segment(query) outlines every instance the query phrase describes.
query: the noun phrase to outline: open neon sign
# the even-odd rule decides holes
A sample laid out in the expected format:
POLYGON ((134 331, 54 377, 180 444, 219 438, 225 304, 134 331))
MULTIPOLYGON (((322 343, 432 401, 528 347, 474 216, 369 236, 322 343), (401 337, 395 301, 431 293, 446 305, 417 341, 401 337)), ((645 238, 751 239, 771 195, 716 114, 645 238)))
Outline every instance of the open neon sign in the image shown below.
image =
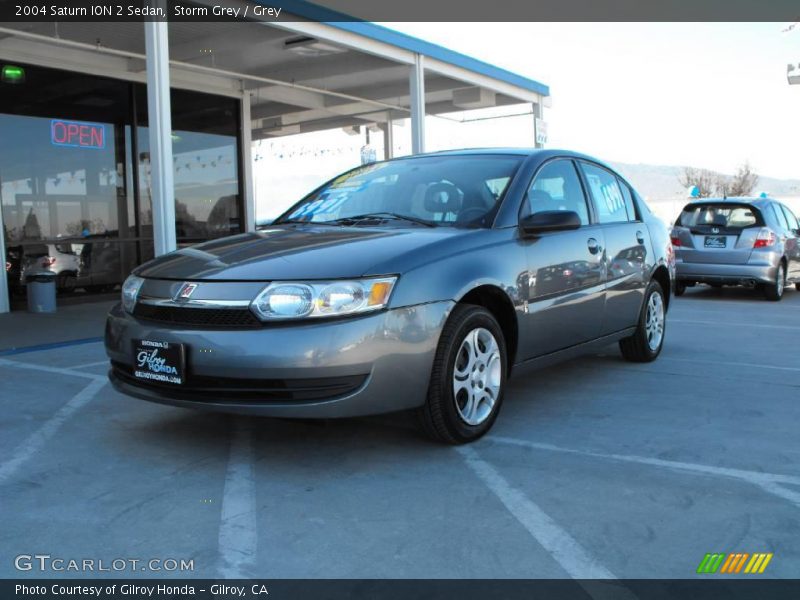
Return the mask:
POLYGON ((82 148, 101 149, 105 148, 105 129, 104 125, 97 123, 53 119, 51 122, 51 143, 57 146, 82 148))

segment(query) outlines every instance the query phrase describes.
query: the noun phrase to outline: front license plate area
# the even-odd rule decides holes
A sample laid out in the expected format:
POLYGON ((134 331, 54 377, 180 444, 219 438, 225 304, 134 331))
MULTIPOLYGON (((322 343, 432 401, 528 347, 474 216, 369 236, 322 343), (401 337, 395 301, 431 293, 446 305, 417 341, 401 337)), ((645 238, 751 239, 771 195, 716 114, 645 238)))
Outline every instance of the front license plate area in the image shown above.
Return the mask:
POLYGON ((706 236, 704 242, 704 246, 707 248, 725 248, 727 239, 725 236, 706 236))
POLYGON ((173 385, 180 385, 184 384, 185 358, 185 345, 176 343, 152 340, 144 340, 134 339, 133 344, 133 374, 136 378, 155 383, 161 383, 173 385))

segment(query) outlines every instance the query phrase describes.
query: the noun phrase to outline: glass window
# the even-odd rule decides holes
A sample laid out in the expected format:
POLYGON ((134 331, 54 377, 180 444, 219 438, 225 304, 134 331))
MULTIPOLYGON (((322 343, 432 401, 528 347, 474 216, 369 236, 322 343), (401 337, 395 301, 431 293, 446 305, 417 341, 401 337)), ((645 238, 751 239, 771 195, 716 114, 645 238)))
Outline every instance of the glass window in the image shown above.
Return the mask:
POLYGON ((582 163, 582 168, 586 177, 591 196, 597 211, 598 221, 603 224, 625 222, 629 220, 626 203, 616 177, 607 170, 587 163, 582 163))
POLYGON ((583 225, 589 225, 589 216, 587 204, 579 178, 574 163, 570 160, 563 159, 550 162, 544 165, 536 175, 528 192, 522 217, 540 212, 558 210, 572 211, 578 214, 583 225))
POLYGON ((629 221, 635 221, 639 220, 636 210, 636 206, 632 196, 631 190, 625 182, 618 180, 618 182, 625 204, 626 211, 629 221))
POLYGON ((436 225, 461 226, 486 226, 522 159, 518 156, 481 155, 420 157, 366 165, 347 172, 323 186, 284 214, 277 221, 330 222, 373 217, 372 221, 383 216, 392 215, 436 225))
POLYGON ((799 225, 796 217, 789 208, 782 204, 781 207, 787 220, 789 225, 789 229, 795 230, 800 229, 800 223, 799 225))
POLYGON ((784 229, 789 229, 789 224, 779 205, 774 203, 773 202, 770 206, 776 220, 778 226, 784 229))
POLYGON ((760 213, 753 207, 746 205, 733 205, 722 203, 703 203, 701 204, 688 204, 683 210, 678 220, 677 225, 691 228, 709 226, 731 229, 741 229, 763 224, 760 213))

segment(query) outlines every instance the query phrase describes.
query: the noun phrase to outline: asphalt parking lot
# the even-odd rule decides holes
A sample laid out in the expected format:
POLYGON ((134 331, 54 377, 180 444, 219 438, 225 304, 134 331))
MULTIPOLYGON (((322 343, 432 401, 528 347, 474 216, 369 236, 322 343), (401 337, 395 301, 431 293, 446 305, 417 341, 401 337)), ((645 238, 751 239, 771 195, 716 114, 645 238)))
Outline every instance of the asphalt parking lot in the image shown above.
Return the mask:
POLYGON ((636 366, 622 361, 615 345, 602 353, 511 380, 503 410, 492 433, 472 446, 455 448, 432 444, 419 436, 405 416, 317 422, 228 417, 162 406, 120 396, 106 383, 103 344, 91 343, 0 358, 0 506, 0 577, 79 577, 88 573, 16 571, 14 556, 39 553, 65 559, 193 559, 193 572, 126 570, 92 575, 161 577, 362 578, 593 578, 691 578, 706 552, 774 552, 764 577, 795 578, 800 558, 800 365, 800 293, 790 289, 781 303, 768 303, 755 291, 699 287, 672 301, 664 352, 656 363, 636 366))

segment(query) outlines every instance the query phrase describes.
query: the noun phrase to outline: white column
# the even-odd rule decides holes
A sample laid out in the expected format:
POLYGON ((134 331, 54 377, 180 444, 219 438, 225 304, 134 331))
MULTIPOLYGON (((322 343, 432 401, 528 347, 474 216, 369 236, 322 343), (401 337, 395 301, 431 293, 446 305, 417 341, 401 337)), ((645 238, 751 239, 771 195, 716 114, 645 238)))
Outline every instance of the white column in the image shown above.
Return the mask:
POLYGON ((541 102, 535 102, 531 104, 532 108, 533 117, 534 145, 535 148, 543 148, 543 144, 542 144, 537 141, 538 135, 538 125, 539 121, 542 117, 542 107, 541 102))
POLYGON ((175 198, 174 200, 171 112, 169 70, 168 22, 156 21, 146 21, 144 24, 145 32, 149 139, 150 149, 153 225, 155 256, 176 250, 175 198))
POLYGON ((243 199, 245 232, 255 231, 256 221, 256 200, 254 184, 252 153, 252 143, 251 100, 250 93, 245 90, 242 97, 240 114, 241 118, 241 142, 242 172, 244 197, 243 199))
POLYGON ((410 77, 410 99, 411 121, 412 154, 416 154, 425 152, 425 91, 424 68, 424 56, 420 54, 415 54, 415 63, 411 66, 410 77))
POLYGON ((0 262, 3 266, 2 274, 0 276, 0 314, 9 312, 10 310, 9 294, 7 276, 5 269, 6 261, 6 248, 4 236, 4 224, 2 212, 2 203, 0 199, 0 262))
POLYGON ((392 115, 390 111, 387 111, 386 116, 386 122, 380 126, 384 135, 384 161, 393 158, 393 151, 394 147, 393 138, 393 130, 392 115))

